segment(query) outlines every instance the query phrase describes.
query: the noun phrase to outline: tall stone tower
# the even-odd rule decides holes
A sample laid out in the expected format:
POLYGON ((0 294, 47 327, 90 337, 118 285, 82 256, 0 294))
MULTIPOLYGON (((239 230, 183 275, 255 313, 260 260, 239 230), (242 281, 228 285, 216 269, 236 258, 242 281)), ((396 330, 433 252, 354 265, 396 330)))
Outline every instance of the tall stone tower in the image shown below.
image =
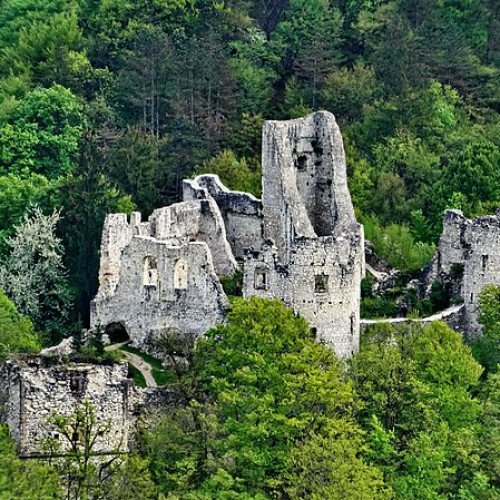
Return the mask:
POLYGON ((360 284, 364 271, 364 239, 362 226, 356 222, 347 183, 345 157, 341 134, 332 113, 321 111, 300 119, 285 121, 267 121, 263 131, 263 246, 247 252, 244 277, 244 294, 280 299, 309 321, 318 338, 342 357, 347 357, 357 350, 359 343, 360 284))

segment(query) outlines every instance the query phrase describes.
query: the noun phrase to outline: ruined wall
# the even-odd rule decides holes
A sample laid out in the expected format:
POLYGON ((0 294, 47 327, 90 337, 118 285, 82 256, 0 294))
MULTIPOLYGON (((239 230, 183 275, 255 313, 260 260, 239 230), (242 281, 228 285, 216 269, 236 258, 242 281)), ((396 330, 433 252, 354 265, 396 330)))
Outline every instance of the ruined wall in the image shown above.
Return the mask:
POLYGON ((251 194, 227 189, 216 175, 201 175, 192 180, 183 180, 183 192, 184 200, 203 199, 214 199, 223 217, 228 241, 236 258, 243 259, 245 249, 260 246, 262 239, 262 202, 251 194))
POLYGON ((342 139, 333 115, 326 112, 318 112, 301 119, 279 122, 266 122, 263 133, 263 208, 265 245, 259 250, 247 252, 244 275, 244 296, 278 297, 307 319, 319 338, 341 356, 349 356, 359 348, 359 319, 360 285, 364 270, 364 240, 362 227, 356 222, 348 188, 342 139))
POLYGON ((159 240, 168 242, 171 246, 177 246, 194 241, 205 242, 210 249, 215 269, 219 277, 232 275, 238 267, 232 251, 227 239, 224 221, 216 203, 213 199, 208 198, 204 200, 185 201, 155 210, 149 219, 149 235, 159 240))
POLYGON ((281 259, 286 260, 286 253, 293 240, 302 237, 311 238, 325 236, 351 229, 356 224, 353 207, 347 185, 347 178, 342 138, 334 117, 331 113, 321 111, 300 119, 285 121, 269 121, 265 123, 263 133, 263 189, 264 237, 274 241, 281 259))
POLYGON ((155 340, 168 330, 199 336, 204 333, 211 327, 223 321, 227 304, 227 300, 215 270, 208 245, 203 242, 193 242, 178 246, 170 246, 167 242, 158 240, 151 237, 135 236, 121 253, 120 276, 113 296, 104 296, 98 295, 92 304, 91 319, 93 328, 119 323, 125 328, 134 345, 154 353, 155 340))
POLYGON ((326 237, 319 239, 304 239, 296 243, 290 251, 289 260, 286 266, 279 263, 276 249, 271 247, 264 248, 261 254, 249 254, 245 264, 244 285, 244 296, 256 295, 267 298, 279 298, 307 319, 319 340, 341 357, 350 357, 359 347, 359 318, 360 296, 357 290, 362 278, 362 255, 357 247, 363 243, 342 238, 326 237))
POLYGON ((24 457, 35 456, 44 452, 44 439, 49 436, 61 441, 61 452, 68 448, 67 442, 53 430, 49 433, 48 418, 54 414, 67 416, 73 413, 76 405, 86 399, 96 406, 98 423, 110 422, 110 431, 98 438, 93 451, 97 453, 109 453, 128 450, 129 430, 129 402, 130 384, 127 378, 127 364, 104 365, 84 364, 52 365, 42 358, 34 356, 21 361, 9 360, 0 367, 0 419, 9 425, 14 440, 18 446, 20 455, 24 457))
POLYGON ((479 217, 472 220, 466 219, 459 210, 447 210, 444 216, 443 231, 436 253, 424 278, 428 289, 436 279, 459 282, 458 291, 464 302, 464 329, 473 337, 479 330, 479 325, 477 321, 478 313, 479 295, 486 284, 500 284, 500 214, 479 217))

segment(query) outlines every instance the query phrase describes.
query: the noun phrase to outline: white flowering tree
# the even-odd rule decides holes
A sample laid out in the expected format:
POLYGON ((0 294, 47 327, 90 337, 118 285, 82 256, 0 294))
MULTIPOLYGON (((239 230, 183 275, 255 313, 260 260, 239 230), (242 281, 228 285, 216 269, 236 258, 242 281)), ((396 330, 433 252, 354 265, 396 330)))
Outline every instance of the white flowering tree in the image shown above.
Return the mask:
POLYGON ((29 316, 35 324, 36 328, 47 335, 50 342, 59 340, 68 324, 71 301, 71 295, 62 258, 63 252, 61 241, 56 234, 56 227, 60 217, 59 212, 55 211, 50 215, 45 215, 36 207, 26 213, 20 225, 16 227, 16 234, 7 241, 10 251, 0 265, 0 286, 17 307, 20 313, 29 316))

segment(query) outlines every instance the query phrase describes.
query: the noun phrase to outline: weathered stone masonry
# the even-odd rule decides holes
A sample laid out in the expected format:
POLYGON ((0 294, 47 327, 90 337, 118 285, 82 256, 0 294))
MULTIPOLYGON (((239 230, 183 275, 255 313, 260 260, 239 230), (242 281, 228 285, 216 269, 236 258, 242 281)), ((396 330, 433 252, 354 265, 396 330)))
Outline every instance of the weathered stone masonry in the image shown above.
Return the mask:
POLYGON ((248 250, 244 270, 244 296, 278 297, 307 319, 319 338, 340 356, 348 357, 357 350, 359 343, 359 321, 360 285, 364 270, 364 242, 362 226, 356 222, 348 187, 342 138, 334 117, 330 113, 319 112, 304 118, 283 122, 271 121, 265 123, 263 137, 263 245, 257 250, 248 250))
POLYGON ((199 336, 224 319, 228 302, 218 279, 232 274, 238 267, 236 259, 243 261, 245 298, 253 295, 281 299, 308 320, 316 335, 339 355, 347 357, 357 350, 359 342, 359 318, 360 284, 364 272, 363 229, 356 221, 347 183, 345 160, 341 135, 332 113, 318 112, 301 119, 279 122, 266 122, 263 132, 263 199, 259 200, 247 193, 229 191, 215 175, 202 175, 183 183, 184 202, 156 210, 147 222, 142 222, 140 214, 133 214, 129 223, 124 214, 111 214, 105 221, 101 250, 100 289, 92 305, 92 326, 104 328, 118 324, 124 328, 135 345, 151 351, 157 338, 167 330, 199 336))
POLYGON ((443 221, 443 232, 436 252, 427 271, 425 279, 428 288, 434 280, 441 279, 451 287, 456 294, 460 296, 464 303, 462 323, 462 330, 472 337, 478 334, 480 326, 477 321, 478 313, 479 295, 486 284, 500 284, 500 214, 477 217, 472 220, 466 219, 460 210, 446 210, 443 221))
POLYGON ((44 440, 48 437, 60 440, 63 452, 70 444, 55 432, 50 433, 48 418, 56 414, 68 416, 74 412, 76 405, 84 400, 88 400, 95 406, 98 423, 110 424, 110 431, 97 438, 93 453, 109 453, 129 451, 129 428, 131 424, 130 402, 131 382, 127 380, 127 364, 104 365, 86 364, 58 364, 39 356, 8 360, 0 369, 0 420, 8 424, 11 430, 13 439, 18 445, 19 454, 24 457, 36 456, 44 452, 44 440))

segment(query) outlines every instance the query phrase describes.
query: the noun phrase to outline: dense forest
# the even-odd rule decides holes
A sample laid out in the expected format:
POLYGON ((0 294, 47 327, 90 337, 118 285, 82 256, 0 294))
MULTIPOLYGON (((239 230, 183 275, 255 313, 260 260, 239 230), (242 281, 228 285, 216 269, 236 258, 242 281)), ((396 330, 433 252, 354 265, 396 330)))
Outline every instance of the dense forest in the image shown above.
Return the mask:
MULTIPOLYGON (((179 199, 181 179, 203 172, 217 173, 229 187, 260 195, 260 143, 263 120, 299 117, 319 108, 333 112, 341 128, 346 150, 350 188, 357 215, 380 257, 410 275, 425 266, 433 253, 445 208, 460 208, 468 216, 495 212, 500 203, 500 2, 489 0, 0 0, 0 290, 0 358, 13 351, 33 351, 88 326, 90 301, 96 293, 102 223, 106 213, 140 211, 145 215, 179 199)), ((111 468, 104 481, 91 470, 82 475, 76 456, 74 482, 68 485, 66 498, 299 499, 370 499, 374 498, 487 500, 500 498, 500 299, 499 289, 491 288, 482 296, 484 339, 470 346, 444 325, 375 328, 346 368, 329 351, 314 343, 306 324, 277 302, 237 301, 227 326, 218 328, 197 346, 189 371, 177 375, 175 383, 191 404, 153 421, 141 438, 140 453, 111 468)), ((45 464, 19 461, 7 432, 0 427, 0 499, 58 498, 61 492, 57 471, 45 464)))

